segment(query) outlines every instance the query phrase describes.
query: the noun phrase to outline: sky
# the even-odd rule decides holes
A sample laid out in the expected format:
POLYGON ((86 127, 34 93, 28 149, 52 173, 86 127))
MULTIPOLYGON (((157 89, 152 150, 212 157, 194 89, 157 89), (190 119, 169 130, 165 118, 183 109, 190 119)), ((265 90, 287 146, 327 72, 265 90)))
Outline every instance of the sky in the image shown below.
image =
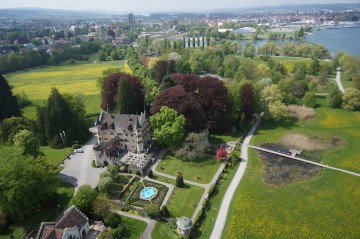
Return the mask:
POLYGON ((0 8, 36 7, 56 9, 73 10, 102 10, 118 12, 143 12, 166 11, 192 11, 224 9, 239 8, 248 8, 262 6, 269 6, 287 4, 298 4, 317 3, 324 4, 344 2, 351 3, 359 3, 359 0, 298 0, 103 0, 99 1, 85 0, 0 0, 0 8))

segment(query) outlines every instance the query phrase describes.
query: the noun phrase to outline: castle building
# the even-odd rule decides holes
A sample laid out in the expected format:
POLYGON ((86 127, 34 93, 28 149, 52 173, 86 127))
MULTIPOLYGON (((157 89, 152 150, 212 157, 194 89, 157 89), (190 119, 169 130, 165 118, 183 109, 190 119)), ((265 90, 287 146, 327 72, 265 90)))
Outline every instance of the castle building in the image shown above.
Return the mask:
POLYGON ((146 114, 142 113, 139 115, 125 114, 109 113, 102 111, 97 119, 95 123, 97 136, 98 140, 98 144, 94 146, 94 149, 96 157, 96 165, 106 165, 107 163, 120 164, 120 157, 122 153, 126 154, 127 151, 131 152, 140 153, 146 152, 151 145, 150 124, 146 118, 146 114))

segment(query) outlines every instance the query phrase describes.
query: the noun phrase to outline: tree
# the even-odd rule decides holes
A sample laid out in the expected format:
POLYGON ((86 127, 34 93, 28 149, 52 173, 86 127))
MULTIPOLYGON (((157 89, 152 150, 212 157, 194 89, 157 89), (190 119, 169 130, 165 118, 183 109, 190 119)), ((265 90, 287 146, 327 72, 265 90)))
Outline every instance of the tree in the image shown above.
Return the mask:
POLYGON ((199 157, 203 154, 205 153, 206 147, 208 144, 208 137, 209 133, 208 130, 205 130, 199 133, 189 133, 186 137, 184 141, 181 145, 180 147, 175 153, 178 159, 179 158, 185 160, 194 160, 199 157))
POLYGON ((316 102, 316 96, 314 92, 309 92, 307 93, 306 93, 303 99, 306 107, 310 107, 314 108, 315 107, 317 103, 316 102))
POLYGON ((178 174, 176 178, 176 187, 181 188, 182 188, 186 185, 184 185, 184 180, 182 175, 180 174, 178 174))
POLYGON ((253 58, 255 56, 255 52, 256 50, 254 44, 249 42, 247 42, 244 44, 244 48, 243 53, 245 57, 248 57, 253 58))
POLYGON ((287 109, 286 105, 282 103, 283 96, 282 95, 277 85, 273 84, 272 85, 266 86, 261 92, 261 101, 262 101, 265 112, 265 117, 274 119, 276 121, 287 115, 287 109))
POLYGON ((32 128, 32 123, 29 119, 21 117, 10 117, 12 118, 7 118, 3 120, 0 124, 0 141, 4 144, 9 145, 13 145, 15 135, 22 130, 29 130, 29 132, 32 128))
POLYGON ((359 110, 360 108, 360 90, 352 88, 347 88, 343 94, 342 99, 343 102, 342 105, 343 108, 349 110, 359 110))
POLYGON ((102 177, 99 182, 98 187, 99 192, 105 192, 105 193, 109 192, 109 191, 113 185, 114 182, 112 178, 110 177, 102 177))
POLYGON ((102 220, 110 211, 111 206, 110 204, 107 200, 103 200, 99 197, 97 197, 93 204, 92 211, 93 214, 101 218, 102 220))
POLYGON ((174 110, 166 106, 163 106, 158 113, 150 117, 150 121, 154 134, 154 135, 159 143, 164 145, 168 145, 170 146, 179 144, 185 135, 185 117, 174 110))
POLYGON ((60 59, 58 55, 56 54, 52 54, 54 55, 51 55, 47 62, 48 65, 53 65, 51 66, 59 65, 60 63, 60 59))
POLYGON ((0 201, 0 209, 10 217, 14 218, 16 222, 20 220, 25 216, 29 215, 41 206, 41 204, 55 194, 59 180, 56 173, 51 170, 52 168, 44 158, 35 158, 29 155, 22 155, 20 151, 14 148, 9 149, 1 149, 0 156, 0 190, 1 194, 0 201))
POLYGON ((305 63, 301 62, 296 62, 294 65, 292 72, 293 72, 293 76, 296 81, 304 80, 306 76, 307 70, 305 63))
POLYGON ((100 61, 106 61, 107 60, 107 56, 105 52, 101 50, 98 51, 98 56, 100 61))
POLYGON ((216 153, 215 158, 216 156, 216 159, 220 160, 224 160, 227 156, 227 151, 225 146, 220 146, 220 147, 216 153))
POLYGON ((70 202, 70 205, 74 205, 79 208, 79 209, 85 213, 89 213, 93 207, 93 205, 97 197, 97 192, 89 185, 83 185, 78 188, 77 192, 70 202))
POLYGON ((327 98, 327 103, 329 107, 334 108, 340 108, 342 104, 342 94, 340 90, 339 90, 337 85, 333 84, 331 84, 329 88, 329 90, 327 98))
POLYGON ((255 111, 256 103, 256 98, 254 90, 252 84, 246 84, 242 86, 240 90, 240 102, 241 106, 240 110, 240 114, 244 114, 246 122, 247 121, 253 120, 255 111))
POLYGON ((11 87, 10 86, 5 78, 0 74, 0 121, 1 121, 6 118, 11 118, 9 117, 15 116, 16 117, 21 116, 20 108, 17 99, 12 93, 11 87))
POLYGON ((119 80, 118 86, 117 105, 117 109, 120 114, 132 114, 136 113, 136 100, 134 94, 133 94, 131 86, 129 82, 126 78, 121 77, 119 80))
POLYGON ((40 148, 40 144, 38 140, 35 136, 31 131, 25 129, 25 130, 20 131, 15 135, 14 140, 14 146, 15 146, 21 149, 23 155, 29 154, 34 156, 36 157, 39 153, 40 148))
POLYGON ((5 231, 7 224, 7 217, 5 213, 1 210, 0 211, 0 233, 3 233, 5 231))
POLYGON ((315 59, 313 59, 308 70, 308 73, 311 75, 317 75, 319 72, 321 68, 319 61, 316 57, 315 59))
POLYGON ((144 208, 143 210, 150 216, 154 216, 158 215, 160 211, 160 207, 159 204, 153 203, 155 204, 147 204, 144 208))
POLYGON ((108 213, 104 218, 104 221, 105 225, 112 228, 116 228, 121 222, 121 216, 113 212, 108 213))
POLYGON ((167 218, 170 217, 170 214, 166 206, 167 205, 163 205, 161 209, 161 213, 163 217, 167 218))
POLYGON ((142 112, 144 109, 144 93, 143 86, 140 81, 139 78, 128 74, 120 73, 113 73, 106 78, 103 82, 102 89, 102 99, 101 108, 106 111, 114 112, 119 110, 119 101, 118 97, 120 96, 122 101, 120 105, 122 109, 128 112, 142 112), (127 100, 126 96, 131 97, 127 100), (118 93, 120 88, 120 94, 118 93), (121 82, 121 87, 119 86, 121 82), (127 81, 128 83, 124 82, 127 81))

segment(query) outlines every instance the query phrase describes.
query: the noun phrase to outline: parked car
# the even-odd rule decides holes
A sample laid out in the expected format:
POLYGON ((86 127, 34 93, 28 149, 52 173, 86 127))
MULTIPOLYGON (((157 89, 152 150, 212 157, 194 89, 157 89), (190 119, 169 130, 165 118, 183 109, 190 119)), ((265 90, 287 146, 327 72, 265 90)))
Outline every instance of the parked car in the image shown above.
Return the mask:
POLYGON ((74 153, 84 153, 83 149, 81 148, 77 149, 76 150, 75 148, 74 153))

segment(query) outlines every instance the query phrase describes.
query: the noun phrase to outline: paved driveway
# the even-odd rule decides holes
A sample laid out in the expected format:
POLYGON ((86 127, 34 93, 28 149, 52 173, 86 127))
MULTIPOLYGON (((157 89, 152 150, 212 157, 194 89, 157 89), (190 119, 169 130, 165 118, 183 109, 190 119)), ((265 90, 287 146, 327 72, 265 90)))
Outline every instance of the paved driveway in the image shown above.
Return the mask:
POLYGON ((93 145, 98 141, 93 128, 89 129, 93 134, 92 138, 82 147, 85 153, 76 153, 70 156, 70 159, 66 159, 63 164, 59 165, 65 167, 60 173, 59 176, 62 179, 70 183, 75 186, 75 191, 77 191, 78 187, 85 184, 89 184, 94 188, 96 187, 99 181, 99 177, 100 173, 106 170, 106 168, 95 168, 91 166, 92 161, 96 158, 93 149, 93 145))

